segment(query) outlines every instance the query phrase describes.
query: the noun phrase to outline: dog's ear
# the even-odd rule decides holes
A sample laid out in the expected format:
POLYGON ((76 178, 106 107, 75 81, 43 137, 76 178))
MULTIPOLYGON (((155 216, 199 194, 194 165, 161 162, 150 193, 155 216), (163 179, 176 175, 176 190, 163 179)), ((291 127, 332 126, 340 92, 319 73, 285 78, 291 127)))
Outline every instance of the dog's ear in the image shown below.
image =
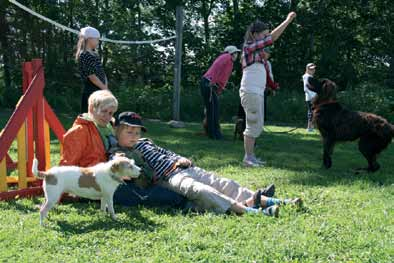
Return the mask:
POLYGON ((120 168, 120 162, 118 161, 113 161, 112 165, 111 166, 111 172, 114 173, 114 174, 119 172, 120 168))
POLYGON ((308 89, 317 93, 320 93, 322 88, 322 83, 315 78, 313 77, 308 77, 308 81, 307 85, 308 89))

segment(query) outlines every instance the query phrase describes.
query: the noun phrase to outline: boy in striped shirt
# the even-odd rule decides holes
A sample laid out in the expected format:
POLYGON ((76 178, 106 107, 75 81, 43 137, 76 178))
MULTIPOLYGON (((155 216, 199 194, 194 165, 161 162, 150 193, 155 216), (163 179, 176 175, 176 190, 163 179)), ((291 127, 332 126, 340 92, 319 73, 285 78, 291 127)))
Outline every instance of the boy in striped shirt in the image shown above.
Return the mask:
POLYGON ((251 213, 255 213, 278 217, 279 205, 284 204, 290 204, 301 205, 302 201, 300 198, 280 200, 282 199, 272 198, 274 192, 274 187, 254 192, 246 188, 241 186, 235 181, 217 176, 196 166, 188 159, 156 145, 150 139, 141 139, 141 132, 146 130, 139 115, 133 112, 123 112, 118 117, 115 124, 116 134, 118 141, 118 145, 115 150, 110 150, 110 154, 123 153, 128 157, 136 160, 135 156, 138 156, 136 164, 143 167, 143 175, 151 183, 155 183, 184 196, 195 203, 200 208, 207 210, 211 210, 219 213, 234 212, 238 214, 251 213))

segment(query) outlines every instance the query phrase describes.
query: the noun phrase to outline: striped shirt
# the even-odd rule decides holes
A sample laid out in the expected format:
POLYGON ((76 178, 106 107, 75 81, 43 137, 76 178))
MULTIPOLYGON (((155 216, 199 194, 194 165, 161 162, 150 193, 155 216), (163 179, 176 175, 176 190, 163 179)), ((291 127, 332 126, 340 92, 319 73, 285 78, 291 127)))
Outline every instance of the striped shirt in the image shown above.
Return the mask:
POLYGON ((273 44, 272 36, 271 35, 267 35, 267 36, 260 40, 259 40, 252 42, 248 42, 244 44, 242 54, 242 67, 243 69, 255 63, 263 63, 264 59, 264 47, 268 46, 273 44))
POLYGON ((153 181, 156 181, 168 175, 176 168, 175 165, 178 159, 182 158, 182 157, 170 151, 160 147, 156 145, 148 139, 140 139, 134 146, 134 148, 141 152, 145 161, 154 171, 154 176, 153 181))

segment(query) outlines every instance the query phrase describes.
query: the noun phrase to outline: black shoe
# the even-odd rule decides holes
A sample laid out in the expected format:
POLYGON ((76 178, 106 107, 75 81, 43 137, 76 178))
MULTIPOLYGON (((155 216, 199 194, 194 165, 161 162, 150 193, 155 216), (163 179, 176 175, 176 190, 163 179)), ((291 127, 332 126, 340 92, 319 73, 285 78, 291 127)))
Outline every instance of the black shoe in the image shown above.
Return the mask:
POLYGON ((273 197, 275 193, 275 185, 273 184, 271 184, 266 187, 267 188, 261 189, 261 194, 267 197, 273 197))
POLYGON ((253 195, 253 208, 257 209, 261 207, 261 198, 262 192, 261 190, 257 190, 253 195))

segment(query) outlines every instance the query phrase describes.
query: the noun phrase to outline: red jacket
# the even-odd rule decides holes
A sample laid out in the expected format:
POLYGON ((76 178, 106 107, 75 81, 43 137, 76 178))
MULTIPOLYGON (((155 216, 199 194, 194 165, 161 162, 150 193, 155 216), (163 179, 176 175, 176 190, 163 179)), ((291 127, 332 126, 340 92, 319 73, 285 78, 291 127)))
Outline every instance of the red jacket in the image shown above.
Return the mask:
POLYGON ((208 70, 204 75, 206 79, 210 80, 210 84, 216 84, 218 87, 217 94, 221 94, 225 88, 230 77, 233 69, 233 66, 232 55, 228 53, 224 53, 217 57, 216 59, 208 70))
POLYGON ((63 149, 61 155, 60 165, 70 165, 83 167, 87 167, 95 165, 101 162, 107 161, 107 158, 104 145, 98 130, 95 125, 92 121, 87 120, 80 116, 78 116, 73 125, 65 134, 63 138, 63 149))

